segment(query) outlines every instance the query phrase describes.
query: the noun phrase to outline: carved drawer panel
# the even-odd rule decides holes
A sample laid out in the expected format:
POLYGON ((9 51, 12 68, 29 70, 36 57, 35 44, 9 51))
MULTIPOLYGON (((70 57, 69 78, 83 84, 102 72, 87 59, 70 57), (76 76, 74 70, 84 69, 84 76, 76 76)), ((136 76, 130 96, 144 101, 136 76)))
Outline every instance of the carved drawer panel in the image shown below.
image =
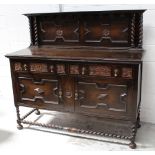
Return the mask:
POLYGON ((22 63, 18 62, 14 64, 14 70, 17 71, 22 71, 22 63))
POLYGON ((66 73, 65 69, 65 65, 63 64, 57 64, 56 67, 57 74, 65 74, 66 73))
POLYGON ((70 74, 80 74, 80 70, 78 65, 70 65, 70 74))
POLYGON ((27 63, 16 62, 15 64, 14 62, 14 71, 17 72, 23 72, 28 71, 28 67, 27 63))
POLYGON ((133 75, 132 76, 133 72, 132 74, 132 68, 122 68, 122 76, 123 78, 127 78, 132 79, 133 75))
POLYGON ((100 76, 110 77, 111 75, 111 67, 105 66, 89 66, 89 75, 100 76))
POLYGON ((30 71, 33 72, 48 72, 48 69, 47 64, 41 63, 30 63, 30 71))

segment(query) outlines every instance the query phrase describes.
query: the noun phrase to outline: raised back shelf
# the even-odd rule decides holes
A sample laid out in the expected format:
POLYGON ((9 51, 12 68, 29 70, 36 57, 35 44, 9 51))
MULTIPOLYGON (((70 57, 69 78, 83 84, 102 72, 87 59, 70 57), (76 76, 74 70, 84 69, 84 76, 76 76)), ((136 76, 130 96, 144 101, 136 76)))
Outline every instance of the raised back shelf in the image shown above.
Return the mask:
POLYGON ((42 45, 63 45, 86 46, 99 46, 107 48, 114 47, 142 48, 142 35, 143 33, 142 24, 143 13, 145 10, 122 10, 120 11, 109 11, 87 12, 74 12, 56 13, 34 14, 26 14, 28 17, 30 22, 31 40, 31 45, 39 46, 42 45))

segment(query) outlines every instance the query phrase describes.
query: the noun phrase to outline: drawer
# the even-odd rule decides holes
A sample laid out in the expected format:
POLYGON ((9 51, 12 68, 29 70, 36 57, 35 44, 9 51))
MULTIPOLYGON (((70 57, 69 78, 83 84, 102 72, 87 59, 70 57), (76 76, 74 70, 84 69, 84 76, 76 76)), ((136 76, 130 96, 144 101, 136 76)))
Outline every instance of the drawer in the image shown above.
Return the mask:
POLYGON ((15 62, 14 65, 14 71, 17 72, 21 72, 40 73, 45 73, 57 75, 62 75, 81 76, 87 76, 94 77, 92 76, 99 77, 112 78, 116 78, 133 79, 134 77, 134 67, 133 65, 117 64, 96 64, 90 63, 86 64, 80 63, 73 63, 75 64, 66 63, 60 62, 62 63, 54 62, 46 62, 48 63, 42 62, 41 63, 35 62, 27 63, 15 62))
POLYGON ((60 63, 53 63, 37 62, 24 62, 26 63, 22 62, 15 62, 13 66, 13 70, 16 72, 20 72, 29 73, 27 72, 34 73, 43 73, 58 74, 62 75, 65 74, 63 75, 67 74, 67 69, 66 64, 60 63))
POLYGON ((93 77, 99 77, 112 78, 116 78, 133 79, 134 77, 134 66, 130 65, 126 65, 110 64, 87 64, 85 65, 81 64, 81 65, 76 64, 73 64, 69 65, 69 74, 72 75, 88 76, 93 77))

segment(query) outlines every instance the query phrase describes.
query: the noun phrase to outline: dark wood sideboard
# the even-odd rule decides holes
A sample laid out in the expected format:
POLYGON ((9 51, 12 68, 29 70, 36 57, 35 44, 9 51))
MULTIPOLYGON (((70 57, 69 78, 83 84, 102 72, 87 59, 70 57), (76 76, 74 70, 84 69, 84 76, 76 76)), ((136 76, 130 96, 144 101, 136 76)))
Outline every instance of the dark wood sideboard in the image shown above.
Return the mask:
POLYGON ((140 126, 140 111, 142 68, 142 55, 143 51, 142 47, 143 27, 143 12, 146 10, 119 10, 117 11, 74 12, 26 14, 29 20, 30 26, 31 44, 28 48, 6 55, 10 59, 11 71, 15 105, 17 113, 17 119, 18 129, 22 129, 24 124, 28 124, 80 133, 112 137, 129 140, 131 148, 136 148, 135 139, 137 130, 140 126), (66 114, 70 113, 79 117, 80 125, 76 127, 59 125, 55 124, 50 125, 28 121, 26 119, 31 113, 35 112, 40 113, 40 109, 62 112, 66 114), (19 107, 22 106, 33 108, 29 113, 22 117, 20 116, 19 107), (94 128, 90 127, 97 122, 99 123, 94 128), (83 122, 84 118, 88 121, 83 122))

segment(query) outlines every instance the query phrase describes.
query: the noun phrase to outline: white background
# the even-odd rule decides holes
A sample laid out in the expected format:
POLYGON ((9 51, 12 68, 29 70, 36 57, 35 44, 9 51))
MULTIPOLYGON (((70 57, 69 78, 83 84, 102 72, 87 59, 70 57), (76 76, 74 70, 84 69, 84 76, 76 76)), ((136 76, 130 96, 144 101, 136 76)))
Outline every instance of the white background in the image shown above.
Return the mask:
POLYGON ((1 3, 0 8, 0 98, 4 99, 6 98, 10 100, 10 107, 14 105, 11 102, 13 102, 13 97, 12 92, 10 72, 8 59, 4 57, 5 54, 19 50, 28 47, 30 43, 29 30, 28 21, 26 17, 22 15, 23 13, 38 12, 59 12, 60 10, 65 11, 80 11, 95 10, 93 11, 100 10, 112 10, 133 9, 148 9, 144 14, 144 40, 143 42, 145 51, 143 59, 144 63, 143 70, 142 93, 141 120, 147 122, 155 123, 155 49, 155 5, 122 5, 124 4, 118 5, 78 5, 73 4, 71 5, 67 4, 63 5, 51 4, 42 5, 44 4, 36 5, 31 4, 29 5, 2 5, 1 3))

